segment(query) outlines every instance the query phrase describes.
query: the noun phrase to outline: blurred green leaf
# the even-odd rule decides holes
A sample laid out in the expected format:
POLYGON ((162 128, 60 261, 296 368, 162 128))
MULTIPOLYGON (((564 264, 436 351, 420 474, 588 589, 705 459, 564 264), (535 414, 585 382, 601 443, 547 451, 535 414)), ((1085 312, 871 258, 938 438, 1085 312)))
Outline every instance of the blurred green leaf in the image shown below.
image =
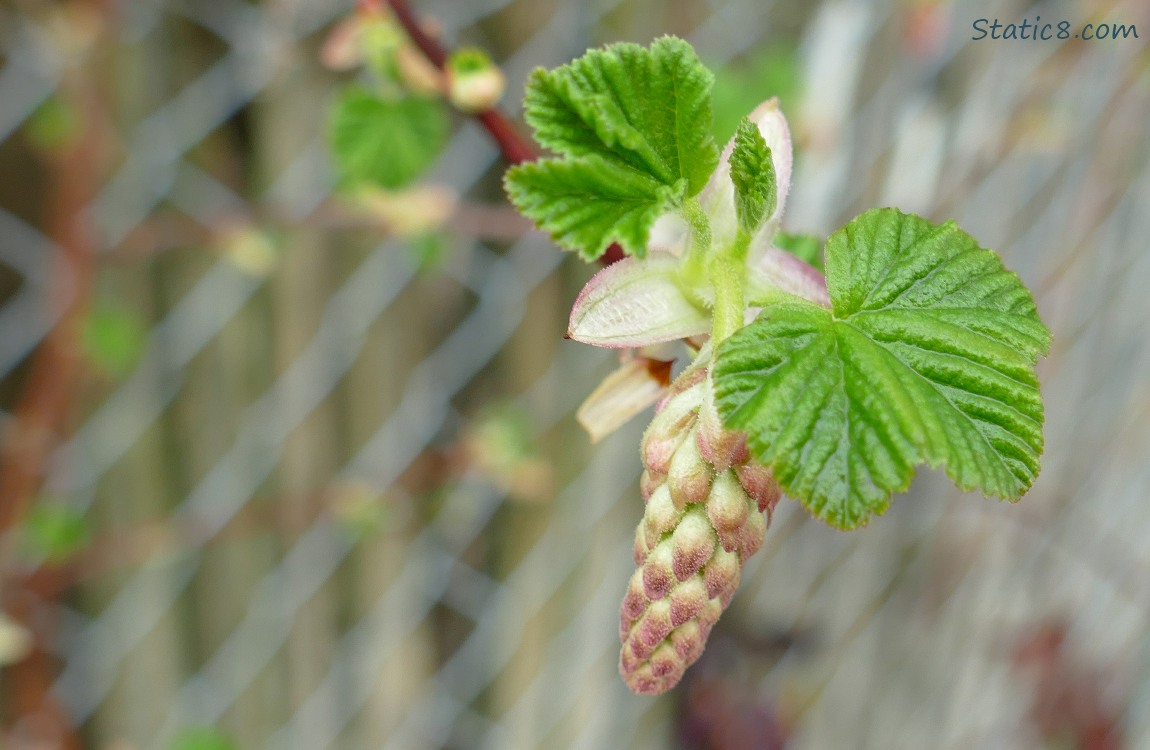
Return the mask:
POLYGON ((122 377, 134 368, 142 355, 146 342, 147 328, 140 315, 131 310, 108 304, 100 304, 88 312, 82 331, 82 343, 85 354, 96 367, 109 376, 122 377))
POLYGON ((34 146, 50 153, 63 149, 73 142, 81 131, 81 118, 76 109, 60 98, 54 96, 45 100, 33 113, 26 123, 27 132, 34 146))
POLYGON ((190 728, 180 732, 169 746, 170 750, 238 750, 238 746, 229 738, 217 730, 210 728, 190 728))
POLYGON ((432 274, 442 269, 449 255, 451 247, 449 237, 444 232, 432 232, 424 233, 410 239, 408 244, 412 258, 420 274, 432 274))
POLYGON ((807 233, 794 233, 780 232, 775 236, 774 245, 788 252, 806 262, 821 272, 825 272, 822 249, 823 241, 819 236, 807 233))
POLYGON ((713 95, 713 132, 720 143, 724 143, 732 137, 742 119, 764 100, 777 96, 784 106, 793 106, 799 92, 799 75, 795 51, 790 45, 773 45, 749 57, 717 69, 713 95))
POLYGON ((394 100, 384 100, 360 88, 353 87, 345 90, 335 105, 330 132, 330 142, 337 165, 346 177, 356 181, 365 181, 391 189, 403 188, 419 177, 433 162, 445 145, 449 132, 449 121, 442 105, 435 100, 415 96, 394 100))
POLYGON ((38 504, 29 511, 23 522, 24 547, 34 556, 43 557, 54 563, 65 562, 86 547, 90 538, 90 534, 87 521, 79 511, 69 507, 52 504, 38 504))
POLYGON ((333 514, 339 525, 353 540, 360 541, 382 534, 387 530, 390 518, 388 506, 378 489, 369 483, 356 480, 343 483, 332 488, 329 500, 333 514))

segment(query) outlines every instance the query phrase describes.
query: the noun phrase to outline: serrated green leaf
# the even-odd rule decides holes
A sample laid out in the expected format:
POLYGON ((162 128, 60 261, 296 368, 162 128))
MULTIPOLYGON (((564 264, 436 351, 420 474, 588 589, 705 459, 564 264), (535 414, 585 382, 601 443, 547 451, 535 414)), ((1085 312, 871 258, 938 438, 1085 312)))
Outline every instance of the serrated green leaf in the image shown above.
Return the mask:
POLYGON ((505 182, 508 195, 520 211, 531 218, 561 246, 578 252, 589 261, 597 259, 613 242, 617 242, 627 253, 641 257, 645 255, 647 237, 656 218, 682 200, 686 188, 685 181, 668 186, 617 161, 590 156, 578 160, 546 159, 517 166, 508 171, 505 182))
POLYGON ((539 142, 556 153, 573 157, 589 155, 620 159, 668 186, 686 178, 689 196, 700 192, 718 161, 718 147, 710 133, 712 73, 700 62, 688 42, 672 37, 661 37, 648 48, 626 42, 591 51, 571 63, 552 70, 536 69, 528 83, 524 113, 539 142))
POLYGON ((813 234, 780 232, 775 235, 773 242, 775 246, 799 258, 821 272, 825 272, 822 255, 823 241, 819 236, 813 234))
POLYGON ((998 257, 950 222, 940 226, 893 209, 879 209, 862 214, 829 238, 827 246, 828 287, 833 310, 792 302, 769 306, 755 323, 736 333, 720 346, 713 370, 719 411, 728 427, 747 431, 749 445, 757 459, 773 468, 780 485, 818 517, 840 528, 854 528, 888 506, 891 493, 907 489, 916 464, 942 465, 960 488, 1016 500, 1037 476, 1043 444, 1043 406, 1033 366, 1049 345, 1049 333, 1038 317, 1033 299, 1016 275, 1004 269, 998 257))
POLYGON ((625 251, 640 256, 644 251, 647 231, 657 214, 649 214, 653 206, 669 209, 668 199, 678 202, 701 191, 718 161, 718 147, 710 132, 712 75, 699 61, 689 43, 665 36, 646 48, 632 44, 618 44, 590 52, 571 63, 552 70, 535 70, 526 86, 525 115, 538 141, 561 157, 536 164, 540 169, 513 168, 505 179, 512 201, 523 213, 555 235, 555 223, 572 224, 558 215, 555 206, 571 207, 573 195, 594 208, 592 212, 618 218, 619 225, 600 219, 581 231, 556 233, 557 242, 593 260, 610 244, 609 237, 618 238, 625 251), (566 173, 578 177, 578 184, 566 187, 556 179, 566 173), (588 179, 591 168, 602 173, 598 179, 588 179))
POLYGON ((449 122, 442 106, 436 100, 413 96, 395 100, 382 99, 364 90, 353 87, 344 91, 335 106, 330 129, 330 142, 337 165, 345 176, 353 180, 370 182, 389 189, 401 188, 413 182, 432 164, 444 146, 449 133, 449 122))
POLYGON ((743 118, 737 129, 730 159, 730 177, 735 189, 735 206, 739 229, 749 236, 758 230, 763 221, 774 213, 777 203, 777 185, 771 151, 757 126, 748 118, 743 118))

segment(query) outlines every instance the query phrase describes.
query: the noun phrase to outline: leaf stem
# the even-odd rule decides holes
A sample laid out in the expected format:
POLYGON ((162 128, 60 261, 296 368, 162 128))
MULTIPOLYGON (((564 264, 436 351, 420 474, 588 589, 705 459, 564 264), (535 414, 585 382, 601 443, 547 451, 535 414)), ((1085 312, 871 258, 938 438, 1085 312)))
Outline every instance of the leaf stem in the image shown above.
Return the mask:
POLYGON ((690 230, 690 241, 687 248, 687 257, 682 272, 689 288, 694 288, 705 279, 707 272, 707 258, 711 250, 712 236, 709 221, 697 198, 689 198, 682 207, 681 213, 688 223, 690 230))
POLYGON ((716 346, 743 326, 745 321, 745 308, 746 260, 749 249, 750 236, 740 231, 733 245, 722 252, 715 255, 708 264, 709 276, 715 291, 715 301, 712 320, 712 342, 716 346))

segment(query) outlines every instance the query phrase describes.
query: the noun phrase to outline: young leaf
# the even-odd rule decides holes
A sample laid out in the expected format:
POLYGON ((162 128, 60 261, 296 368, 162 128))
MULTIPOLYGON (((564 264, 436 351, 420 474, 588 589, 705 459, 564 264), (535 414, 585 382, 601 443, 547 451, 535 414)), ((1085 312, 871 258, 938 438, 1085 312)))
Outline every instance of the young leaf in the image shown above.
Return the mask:
POLYGON ((629 253, 643 258, 649 233, 656 219, 683 199, 685 181, 667 186, 618 162, 592 156, 577 160, 546 159, 517 166, 507 173, 506 187, 509 197, 519 210, 531 218, 561 246, 579 252, 587 261, 594 261, 615 241, 629 253))
POLYGON ((822 255, 822 250, 824 242, 819 236, 807 233, 796 233, 780 232, 775 235, 773 242, 775 246, 787 252, 804 261, 821 272, 825 271, 822 255))
POLYGON ((747 431, 749 446, 760 461, 771 466, 780 485, 818 517, 840 528, 855 528, 888 506, 891 493, 907 489, 916 464, 942 465, 959 487, 1015 500, 1028 489, 1037 474, 1042 446, 1043 407, 1033 366, 1049 345, 1050 334, 1038 318, 1033 299, 1016 275, 1004 269, 998 257, 950 222, 940 226, 893 209, 876 209, 858 217, 829 238, 827 248, 828 287, 832 310, 792 301, 769 306, 755 323, 743 329, 719 346, 713 372, 719 410, 727 427, 747 431))
POLYGON ((710 132, 712 75, 698 60, 689 44, 679 39, 664 36, 647 48, 632 44, 618 44, 590 52, 571 63, 549 71, 539 69, 533 73, 527 87, 524 112, 537 140, 560 157, 511 168, 504 181, 513 203, 564 246, 594 260, 615 238, 628 254, 644 255, 646 234, 656 216, 684 198, 700 192, 718 161, 718 148, 710 132), (561 224, 574 224, 574 220, 559 215, 573 207, 576 200, 593 207, 589 213, 607 216, 574 233, 561 224), (576 178, 572 185, 561 182, 565 177, 576 178))
POLYGON ((774 213, 777 203, 777 186, 771 151, 757 126, 745 117, 738 126, 730 159, 730 176, 735 189, 735 205, 739 229, 747 235, 753 235, 766 218, 774 213))
POLYGON ((389 189, 396 189, 408 185, 427 169, 442 150, 449 132, 449 124, 441 105, 430 98, 410 97, 397 100, 383 100, 357 87, 345 91, 335 106, 330 131, 331 144, 335 159, 341 171, 351 179, 373 183, 389 189))

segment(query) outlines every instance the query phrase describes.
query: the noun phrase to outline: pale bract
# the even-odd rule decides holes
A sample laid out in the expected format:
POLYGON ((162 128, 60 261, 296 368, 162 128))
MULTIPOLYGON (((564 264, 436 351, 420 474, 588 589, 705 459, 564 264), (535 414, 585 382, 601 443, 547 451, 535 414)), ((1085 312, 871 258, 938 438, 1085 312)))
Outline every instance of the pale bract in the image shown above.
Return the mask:
MULTIPOLYGON (((573 304, 567 337, 599 347, 636 348, 709 335, 715 292, 708 279, 688 278, 685 268, 694 238, 689 221, 678 209, 660 216, 649 233, 646 258, 627 257, 600 271, 589 281, 573 304)), ((786 120, 773 97, 756 108, 749 116, 769 148, 777 182, 776 207, 750 239, 745 278, 748 321, 754 318, 762 304, 780 294, 793 295, 825 306, 830 305, 823 275, 802 260, 772 245, 788 193, 792 169, 792 143, 786 120)), ((724 150, 720 161, 697 199, 710 228, 712 252, 723 250, 736 242, 739 229, 730 161, 735 142, 733 137, 724 150)), ((594 395, 596 419, 588 428, 600 438, 652 403, 648 398, 613 397, 613 387, 634 389, 636 377, 625 379, 616 374, 597 389, 594 395), (602 406, 613 402, 628 405, 617 413, 605 414, 602 406)))

